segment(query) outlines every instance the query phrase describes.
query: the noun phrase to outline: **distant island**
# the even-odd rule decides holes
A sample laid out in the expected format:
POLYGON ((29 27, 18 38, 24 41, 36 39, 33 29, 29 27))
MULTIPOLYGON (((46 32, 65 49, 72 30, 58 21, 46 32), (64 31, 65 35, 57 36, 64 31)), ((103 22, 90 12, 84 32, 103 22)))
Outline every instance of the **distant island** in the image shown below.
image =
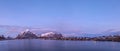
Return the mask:
POLYGON ((42 34, 39 36, 38 36, 30 31, 28 30, 24 32, 19 34, 18 35, 16 38, 7 37, 3 37, 5 36, 3 35, 0 36, 0 40, 9 40, 22 39, 38 39, 51 40, 66 40, 79 41, 109 41, 120 42, 120 35, 114 35, 106 36, 92 37, 93 38, 89 37, 65 37, 60 33, 54 32, 50 32, 42 34))

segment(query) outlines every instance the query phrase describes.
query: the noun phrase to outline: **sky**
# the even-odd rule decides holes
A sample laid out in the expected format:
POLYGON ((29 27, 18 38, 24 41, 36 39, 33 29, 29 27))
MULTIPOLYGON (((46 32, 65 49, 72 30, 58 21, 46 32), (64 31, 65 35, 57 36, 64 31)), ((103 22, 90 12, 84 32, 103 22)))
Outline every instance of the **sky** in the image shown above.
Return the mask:
POLYGON ((120 0, 0 0, 0 25, 5 25, 22 26, 36 27, 45 28, 56 29, 58 31, 71 31, 80 32, 95 33, 102 32, 110 29, 120 30, 120 0))

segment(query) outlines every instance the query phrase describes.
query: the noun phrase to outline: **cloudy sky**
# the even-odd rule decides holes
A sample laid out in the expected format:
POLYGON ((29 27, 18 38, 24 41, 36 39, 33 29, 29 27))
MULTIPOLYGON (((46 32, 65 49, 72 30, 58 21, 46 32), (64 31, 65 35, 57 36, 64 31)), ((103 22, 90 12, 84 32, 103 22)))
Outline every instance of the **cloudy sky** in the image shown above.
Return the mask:
POLYGON ((119 30, 120 28, 120 0, 0 0, 0 25, 5 25, 22 26, 37 27, 41 28, 50 29, 54 29, 58 31, 69 31, 84 32, 93 33, 100 32, 111 29, 115 29, 119 30))

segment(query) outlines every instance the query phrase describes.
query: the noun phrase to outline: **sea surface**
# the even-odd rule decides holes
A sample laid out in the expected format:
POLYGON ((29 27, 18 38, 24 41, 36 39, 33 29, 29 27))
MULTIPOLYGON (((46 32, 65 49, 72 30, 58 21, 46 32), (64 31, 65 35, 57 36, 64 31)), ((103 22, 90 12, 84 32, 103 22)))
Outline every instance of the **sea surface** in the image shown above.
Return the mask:
POLYGON ((120 42, 109 42, 105 41, 107 42, 97 41, 70 41, 56 40, 48 40, 34 39, 26 39, 22 40, 8 40, 0 41, 0 51, 120 51, 120 42))

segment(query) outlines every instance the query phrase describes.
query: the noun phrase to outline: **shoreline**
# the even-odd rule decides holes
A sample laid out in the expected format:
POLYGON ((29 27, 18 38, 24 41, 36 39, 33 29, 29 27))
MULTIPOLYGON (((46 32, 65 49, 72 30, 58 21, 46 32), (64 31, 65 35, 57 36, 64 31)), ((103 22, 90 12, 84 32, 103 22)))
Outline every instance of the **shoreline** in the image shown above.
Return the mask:
MULTIPOLYGON (((71 38, 25 38, 28 40, 38 39, 43 40, 55 40, 68 41, 95 41, 108 42, 120 42, 119 40, 115 40, 111 39, 112 40, 103 39, 105 40, 101 39, 92 39, 94 38, 87 39, 83 39, 77 38, 79 39, 71 38)), ((26 40, 24 39, 4 39, 0 40, 0 41, 9 40, 26 40)))

